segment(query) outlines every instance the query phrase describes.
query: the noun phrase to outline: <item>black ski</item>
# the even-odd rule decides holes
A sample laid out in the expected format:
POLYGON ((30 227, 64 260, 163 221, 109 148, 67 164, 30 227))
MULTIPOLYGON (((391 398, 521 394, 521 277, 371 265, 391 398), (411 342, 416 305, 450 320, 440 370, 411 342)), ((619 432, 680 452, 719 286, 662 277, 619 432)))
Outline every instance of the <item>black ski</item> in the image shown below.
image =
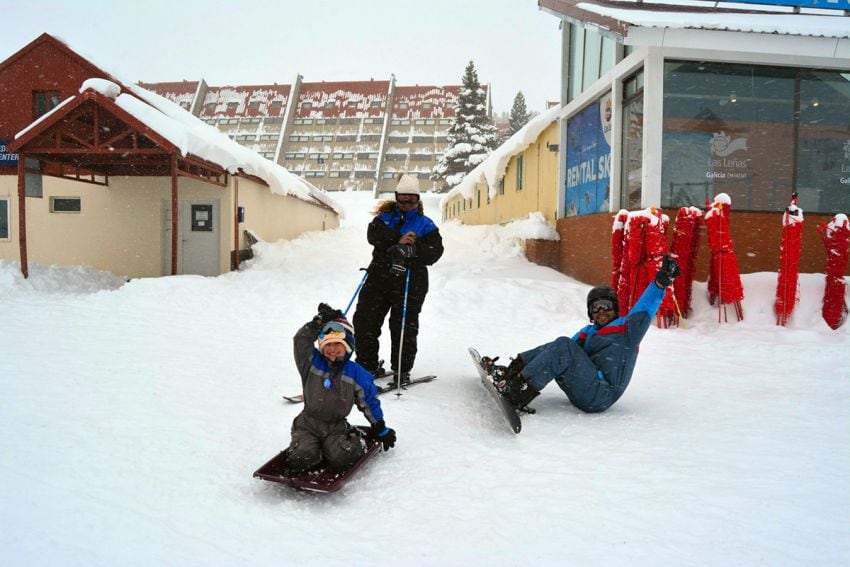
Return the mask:
POLYGON ((491 376, 483 365, 481 356, 475 348, 469 347, 469 352, 478 371, 483 384, 490 394, 498 403, 500 410, 513 433, 520 433, 522 425, 518 411, 514 407, 499 391, 496 387, 491 376))
MULTIPOLYGON (((432 381, 436 379, 436 375, 429 375, 421 377, 413 378, 409 381, 401 385, 401 389, 404 390, 411 386, 432 381)), ((383 386, 378 386, 378 395, 395 390, 397 390, 396 383, 392 381, 383 386)))
MULTIPOLYGON (((404 390, 411 386, 432 381, 436 379, 436 375, 426 375, 428 376, 419 377, 411 379, 408 383, 402 385, 401 389, 404 390)), ((376 385, 378 395, 380 395, 395 390, 396 388, 395 382, 391 382, 385 385, 376 385)), ((283 399, 291 403, 303 403, 303 394, 296 394, 298 395, 287 396, 283 396, 283 399)), ((391 376, 393 375, 390 373, 376 378, 376 380, 391 376)))

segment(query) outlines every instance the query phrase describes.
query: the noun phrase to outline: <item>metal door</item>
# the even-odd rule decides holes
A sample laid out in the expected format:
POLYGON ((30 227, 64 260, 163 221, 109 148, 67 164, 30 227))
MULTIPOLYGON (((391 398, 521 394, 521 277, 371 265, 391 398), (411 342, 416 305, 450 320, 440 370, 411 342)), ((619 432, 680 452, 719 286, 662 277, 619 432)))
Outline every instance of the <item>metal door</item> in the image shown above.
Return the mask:
MULTIPOLYGON (((178 240, 177 252, 178 258, 177 274, 194 274, 208 276, 219 276, 220 234, 219 200, 198 200, 186 201, 180 200, 178 223, 181 236, 178 240)), ((171 211, 170 202, 166 201, 164 205, 164 236, 163 240, 164 260, 164 274, 171 274, 171 211)))

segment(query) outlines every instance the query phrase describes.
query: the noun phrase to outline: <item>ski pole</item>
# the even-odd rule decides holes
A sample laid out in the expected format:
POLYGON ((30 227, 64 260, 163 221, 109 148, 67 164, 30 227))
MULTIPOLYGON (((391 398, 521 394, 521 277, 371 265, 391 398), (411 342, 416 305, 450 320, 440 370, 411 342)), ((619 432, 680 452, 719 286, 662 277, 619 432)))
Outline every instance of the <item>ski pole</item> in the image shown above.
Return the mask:
POLYGON ((364 268, 359 269, 365 273, 358 286, 354 294, 348 304, 344 312, 346 316, 352 304, 359 294, 368 276, 368 269, 364 268))
POLYGON ((406 273, 403 301, 401 328, 399 343, 398 362, 396 374, 396 397, 401 396, 401 385, 402 363, 403 342, 404 338, 406 323, 406 312, 409 286, 410 272, 410 268, 407 268, 406 273))

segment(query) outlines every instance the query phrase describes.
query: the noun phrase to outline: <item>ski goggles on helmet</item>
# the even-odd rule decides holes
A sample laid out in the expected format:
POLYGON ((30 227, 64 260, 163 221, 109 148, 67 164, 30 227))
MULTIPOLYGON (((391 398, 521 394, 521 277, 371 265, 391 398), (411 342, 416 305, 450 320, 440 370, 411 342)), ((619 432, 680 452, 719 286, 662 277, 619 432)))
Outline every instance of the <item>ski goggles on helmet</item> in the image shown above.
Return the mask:
POLYGON ((590 309, 591 314, 595 314, 604 311, 610 311, 614 309, 614 305, 612 300, 607 299, 597 299, 591 304, 590 309))

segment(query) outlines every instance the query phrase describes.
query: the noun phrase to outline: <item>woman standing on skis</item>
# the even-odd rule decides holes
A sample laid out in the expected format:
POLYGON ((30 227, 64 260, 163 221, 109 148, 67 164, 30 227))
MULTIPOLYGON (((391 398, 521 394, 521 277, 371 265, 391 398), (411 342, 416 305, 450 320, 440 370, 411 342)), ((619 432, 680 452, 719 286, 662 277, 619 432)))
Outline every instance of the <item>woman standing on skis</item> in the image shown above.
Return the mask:
POLYGON ((428 288, 428 266, 434 264, 443 254, 442 238, 434 222, 424 214, 424 208, 421 202, 419 179, 409 174, 403 174, 398 181, 394 200, 380 202, 375 212, 376 216, 368 226, 367 239, 373 247, 372 261, 368 268, 368 277, 360 293, 353 320, 357 333, 356 354, 358 363, 374 375, 379 375, 379 337, 388 311, 391 337, 391 367, 401 384, 409 381, 417 350, 417 337, 419 329, 419 316, 428 288), (401 345, 402 313, 405 307, 405 290, 407 286, 404 339, 401 345), (401 368, 397 368, 400 347, 402 351, 401 368))

